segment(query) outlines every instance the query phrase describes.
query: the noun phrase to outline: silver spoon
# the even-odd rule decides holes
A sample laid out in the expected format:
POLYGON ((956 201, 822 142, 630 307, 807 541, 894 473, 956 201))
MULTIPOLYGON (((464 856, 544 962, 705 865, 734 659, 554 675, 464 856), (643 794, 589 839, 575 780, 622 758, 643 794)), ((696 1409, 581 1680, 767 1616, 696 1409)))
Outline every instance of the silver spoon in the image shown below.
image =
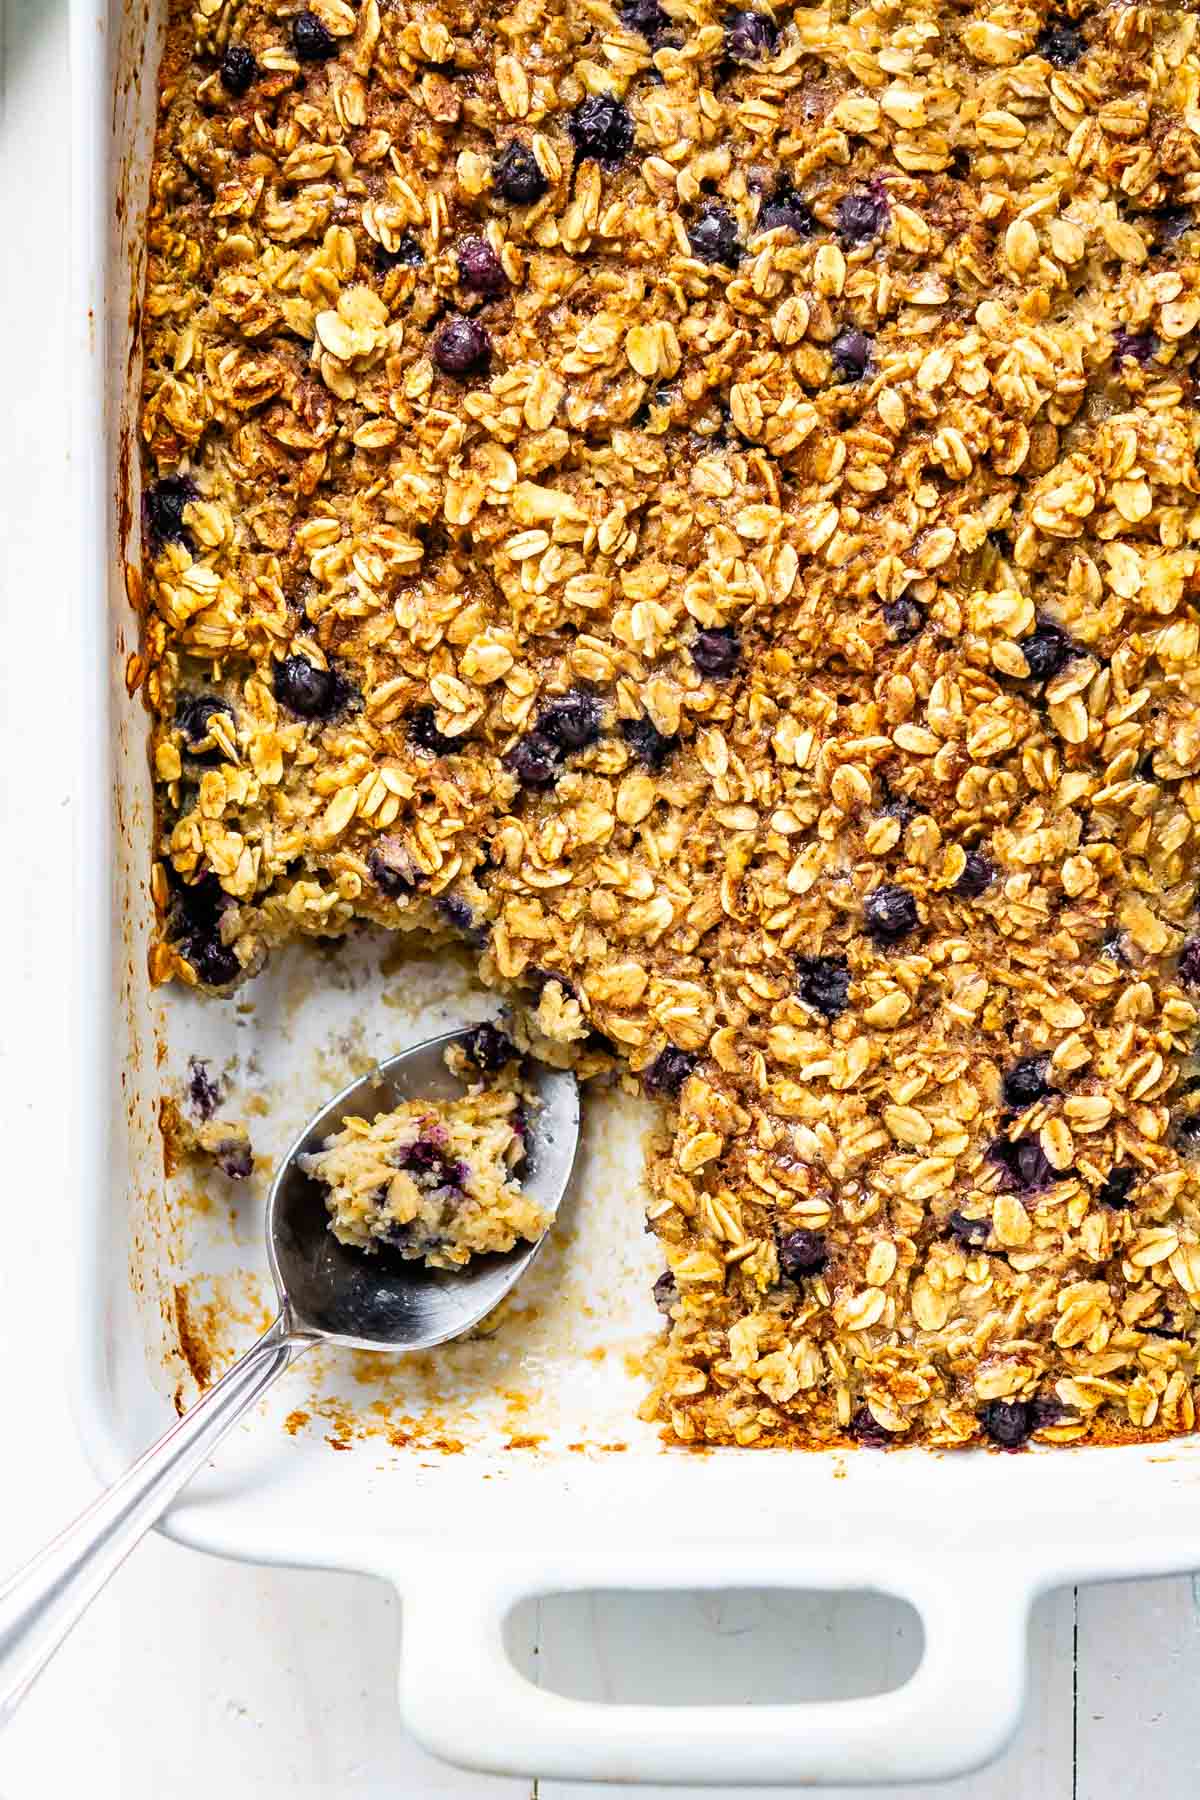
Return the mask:
MULTIPOLYGON (((423 1042, 380 1065, 342 1090, 304 1127, 277 1169, 268 1200, 266 1226, 268 1257, 279 1300, 279 1314, 263 1335, 204 1396, 68 1527, 0 1589, 0 1725, 7 1722, 47 1662, 111 1576, 232 1427, 300 1353, 319 1341, 362 1350, 402 1352, 433 1348, 470 1330, 506 1295, 536 1256, 545 1236, 506 1253, 474 1258, 462 1272, 445 1273, 363 1254, 338 1242, 329 1230, 323 1191, 298 1166, 299 1155, 313 1150, 351 1114, 378 1114, 403 1100, 451 1098, 462 1088, 445 1066, 443 1052, 462 1033, 455 1031, 423 1042)), ((530 1059, 527 1078, 539 1104, 532 1109, 524 1189, 551 1219, 559 1208, 573 1167, 580 1126, 575 1076, 530 1059)))

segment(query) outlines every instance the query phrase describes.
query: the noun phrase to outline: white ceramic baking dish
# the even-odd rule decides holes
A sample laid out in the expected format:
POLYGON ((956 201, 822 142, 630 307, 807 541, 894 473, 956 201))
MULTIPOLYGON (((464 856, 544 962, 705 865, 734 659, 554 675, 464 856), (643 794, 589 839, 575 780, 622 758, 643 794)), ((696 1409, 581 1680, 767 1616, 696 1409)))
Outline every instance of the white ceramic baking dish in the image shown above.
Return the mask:
MULTIPOLYGON (((927 1780, 963 1771, 999 1751, 1020 1716, 1030 1602, 1041 1589, 1078 1580, 1180 1571, 1200 1562, 1200 1445, 997 1456, 670 1452, 633 1414, 643 1384, 625 1356, 652 1328, 653 1249, 641 1231, 637 1108, 606 1095, 593 1099, 580 1183, 561 1237, 539 1263, 528 1298, 537 1310, 488 1343, 451 1347, 426 1366, 303 1362, 169 1515, 164 1528, 177 1540, 228 1556, 370 1572, 394 1583, 404 1600, 401 1708, 417 1738, 447 1759, 482 1769, 563 1777, 718 1783, 927 1780), (877 1589, 909 1600, 922 1617, 926 1650, 915 1676, 897 1691, 856 1700, 764 1707, 600 1706, 553 1696, 519 1676, 504 1653, 502 1619, 521 1597, 563 1590, 686 1587, 877 1589)), ((333 959, 313 949, 280 959, 257 984, 251 1009, 150 990, 146 976, 150 800, 141 705, 126 696, 125 670, 138 638, 122 571, 134 548, 136 507, 118 504, 137 463, 129 427, 141 227, 164 0, 73 0, 74 240, 78 332, 73 447, 82 512, 77 613, 83 672, 79 921, 79 1187, 83 1270, 78 1375, 80 1425, 98 1472, 110 1478, 166 1420, 173 1396, 190 1392, 173 1290, 181 1285, 196 1320, 204 1297, 240 1301, 243 1336, 254 1328, 253 1271, 263 1271, 254 1206, 200 1210, 164 1180, 156 1114, 160 1092, 189 1050, 238 1060, 238 1092, 258 1088, 268 1113, 254 1124, 259 1150, 275 1149, 358 1056, 398 1048, 465 1005, 487 1010, 464 970, 427 959, 388 974, 370 941, 333 959)))

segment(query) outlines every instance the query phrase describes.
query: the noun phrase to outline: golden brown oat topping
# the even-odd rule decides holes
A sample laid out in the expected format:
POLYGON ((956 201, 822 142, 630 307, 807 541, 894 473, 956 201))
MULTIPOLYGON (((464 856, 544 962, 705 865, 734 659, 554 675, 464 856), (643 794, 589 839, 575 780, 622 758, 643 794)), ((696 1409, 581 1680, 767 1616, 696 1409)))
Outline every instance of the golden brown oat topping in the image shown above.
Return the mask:
POLYGON ((595 1067, 607 1043, 671 1108, 650 1164, 653 1222, 672 1272, 670 1350, 648 1412, 683 1442, 1066 1442, 1190 1429, 1200 1323, 1200 1201, 1188 1109, 1200 970, 1193 867, 1200 808, 1200 485, 1193 375, 1200 318, 1200 41, 1193 7, 912 0, 729 12, 699 0, 478 4, 203 0, 177 8, 163 78, 145 315, 146 657, 163 812, 155 973, 224 987, 291 933, 341 933, 355 918, 475 934, 485 980, 526 985, 542 1037, 595 1067))

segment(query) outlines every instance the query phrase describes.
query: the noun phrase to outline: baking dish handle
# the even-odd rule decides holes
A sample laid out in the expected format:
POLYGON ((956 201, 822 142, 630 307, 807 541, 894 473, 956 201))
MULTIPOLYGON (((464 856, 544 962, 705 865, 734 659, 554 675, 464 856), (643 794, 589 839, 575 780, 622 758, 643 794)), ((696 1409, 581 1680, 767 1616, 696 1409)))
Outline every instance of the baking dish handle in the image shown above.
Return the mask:
POLYGON ((420 1743, 447 1761, 482 1771, 568 1780, 705 1784, 901 1783, 949 1778, 981 1765, 1002 1750, 1019 1722, 1025 1687, 1030 1586, 1007 1565, 966 1566, 949 1557, 944 1577, 903 1584, 832 1580, 829 1568, 736 1571, 714 1584, 711 1567, 629 1572, 581 1582, 577 1566, 568 1579, 496 1580, 496 1569, 433 1557, 414 1585, 410 1570, 402 1582, 404 1623, 399 1699, 406 1724, 420 1743), (859 1698, 778 1705, 681 1705, 610 1704, 565 1698, 536 1687, 513 1667, 503 1641, 503 1620, 518 1600, 540 1594, 592 1588, 716 1587, 830 1588, 880 1586, 913 1603, 924 1624, 924 1655, 913 1677, 897 1690, 859 1698))

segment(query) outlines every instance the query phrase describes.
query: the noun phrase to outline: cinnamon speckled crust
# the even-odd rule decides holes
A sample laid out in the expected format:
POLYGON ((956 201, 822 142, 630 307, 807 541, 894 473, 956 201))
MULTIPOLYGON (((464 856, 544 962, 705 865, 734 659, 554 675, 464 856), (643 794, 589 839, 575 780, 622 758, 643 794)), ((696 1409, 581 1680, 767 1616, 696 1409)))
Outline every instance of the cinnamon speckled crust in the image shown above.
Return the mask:
POLYGON ((723 10, 700 0, 666 0, 651 44, 604 2, 314 0, 332 55, 298 63, 287 0, 206 0, 175 9, 152 186, 143 415, 146 480, 186 477, 148 509, 145 673, 161 802, 154 974, 228 987, 291 934, 339 934, 355 919, 475 934, 485 981, 532 986, 542 1036, 595 1067, 608 1046, 670 1105, 649 1162, 651 1217, 679 1292, 650 1416, 685 1443, 1069 1443, 1190 1430, 1200 1321, 1200 1194, 1189 1126, 1194 990, 1200 722, 1195 366, 1200 305, 1200 40, 1191 6, 896 2, 771 10, 775 27, 726 43, 723 10), (1017 1112, 1004 1104, 1003 1074, 1026 1057, 1045 1058, 1047 1092, 1017 1112), (240 98, 216 74, 229 41, 252 51, 258 77, 240 98), (464 285, 458 245, 485 239, 504 279, 464 285))

